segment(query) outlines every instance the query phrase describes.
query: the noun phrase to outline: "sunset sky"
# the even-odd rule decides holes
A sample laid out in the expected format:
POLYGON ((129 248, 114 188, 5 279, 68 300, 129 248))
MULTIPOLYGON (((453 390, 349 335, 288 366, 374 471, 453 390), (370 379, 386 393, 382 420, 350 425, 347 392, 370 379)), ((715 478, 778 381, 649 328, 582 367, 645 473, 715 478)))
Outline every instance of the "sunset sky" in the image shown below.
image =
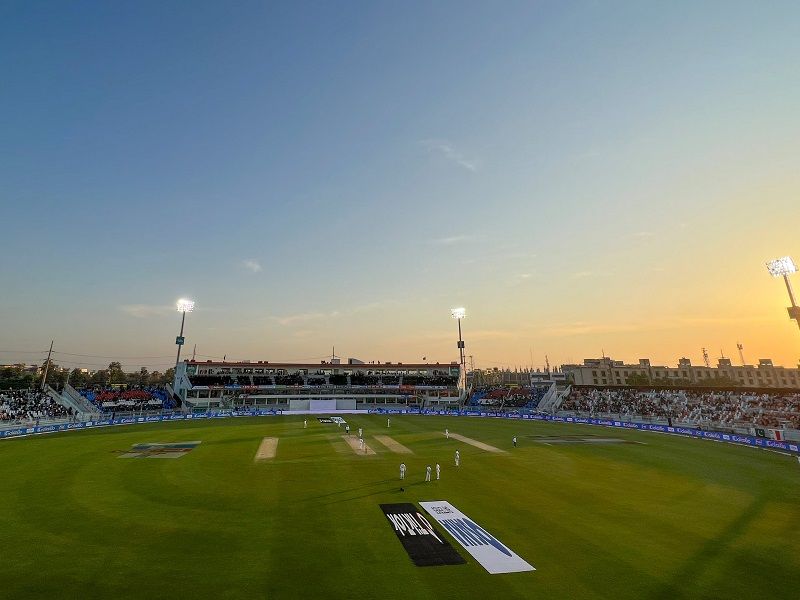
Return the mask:
POLYGON ((127 2, 11 2, 0 5, 0 362, 37 362, 53 337, 61 365, 100 368, 116 357, 128 366, 163 370, 173 362, 180 317, 173 308, 178 297, 195 298, 198 310, 187 317, 187 349, 205 357, 263 360, 319 360, 331 354, 380 361, 457 360, 456 328, 448 309, 464 305, 466 350, 480 367, 558 364, 606 354, 630 362, 642 357, 673 365, 682 355, 702 364, 701 348, 735 358, 739 340, 750 364, 765 356, 794 367, 800 357, 800 330, 786 317, 787 289, 765 271, 765 260, 787 254, 800 258, 800 2, 715 2, 127 2))

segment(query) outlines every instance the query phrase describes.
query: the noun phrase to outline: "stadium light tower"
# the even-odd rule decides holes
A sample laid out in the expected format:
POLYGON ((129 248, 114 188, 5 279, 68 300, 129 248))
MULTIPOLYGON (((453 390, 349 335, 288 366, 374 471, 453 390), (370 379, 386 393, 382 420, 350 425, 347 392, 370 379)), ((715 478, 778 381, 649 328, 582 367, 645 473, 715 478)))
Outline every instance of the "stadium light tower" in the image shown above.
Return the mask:
POLYGON ((451 314, 452 318, 456 319, 458 324, 458 335, 459 337, 457 345, 460 353, 460 360, 461 372, 464 378, 464 383, 466 388, 465 354, 465 345, 462 338, 461 321, 466 315, 465 307, 451 308, 451 314))
POLYGON ((769 273, 774 277, 783 277, 790 298, 791 306, 787 308, 790 319, 795 320, 800 328, 800 308, 797 304, 791 283, 788 276, 798 271, 798 269, 791 257, 785 256, 783 257, 774 259, 766 263, 769 273))
POLYGON ((185 317, 187 312, 193 312, 195 304, 193 300, 185 299, 179 299, 176 304, 177 311, 183 314, 182 315, 180 333, 176 338, 176 345, 178 345, 176 364, 176 373, 180 359, 181 349, 184 342, 184 331, 185 317))

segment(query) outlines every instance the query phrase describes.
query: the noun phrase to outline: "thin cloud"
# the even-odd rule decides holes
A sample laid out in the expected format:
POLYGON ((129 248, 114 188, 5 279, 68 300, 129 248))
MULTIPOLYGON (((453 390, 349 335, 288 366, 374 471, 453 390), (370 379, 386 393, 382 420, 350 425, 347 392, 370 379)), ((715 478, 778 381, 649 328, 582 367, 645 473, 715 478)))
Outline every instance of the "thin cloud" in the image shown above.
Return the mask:
POLYGON ((246 269, 254 273, 262 272, 262 267, 259 261, 255 259, 246 259, 242 261, 242 266, 246 269))
POLYGON ((565 336, 619 333, 635 331, 642 329, 639 325, 629 324, 597 324, 582 322, 574 322, 546 327, 543 331, 543 335, 556 336, 565 336))
POLYGON ((522 274, 517 274, 511 284, 518 286, 524 284, 533 280, 534 274, 532 273, 520 273, 522 274))
POLYGON ((602 335, 635 332, 648 332, 681 329, 692 326, 741 324, 745 322, 750 323, 757 323, 770 322, 769 318, 751 316, 733 317, 720 317, 704 315, 694 316, 666 316, 654 322, 648 321, 642 321, 618 323, 592 323, 580 321, 550 325, 542 330, 543 335, 552 336, 602 335))
POLYGON ((574 279, 581 279, 593 276, 597 273, 587 270, 583 271, 579 271, 572 274, 571 277, 574 279))
POLYGON ((316 312, 312 313, 301 313, 279 317, 271 317, 274 321, 283 326, 290 326, 315 320, 325 318, 327 314, 316 312))
POLYGON ((479 167, 478 161, 467 157, 462 153, 450 142, 446 140, 427 139, 420 142, 423 147, 430 153, 440 156, 453 163, 463 168, 472 172, 476 172, 479 167))
POLYGON ((485 236, 473 234, 466 234, 462 235, 456 235, 435 239, 431 242, 437 245, 442 245, 447 246, 467 243, 476 242, 483 240, 485 236))
POLYGON ((343 316, 354 315, 398 305, 399 301, 392 299, 388 299, 357 305, 345 310, 334 310, 327 312, 320 311, 300 313, 281 316, 272 316, 270 319, 282 326, 289 327, 295 326, 313 321, 325 319, 335 319, 343 316))
POLYGON ((632 238, 633 237, 640 239, 644 239, 651 238, 655 236, 655 233, 651 231, 640 231, 632 234, 632 238))
POLYGON ((173 306, 161 305, 135 304, 131 304, 129 305, 122 305, 118 307, 118 309, 129 316, 142 319, 145 318, 157 317, 166 315, 175 310, 173 306))

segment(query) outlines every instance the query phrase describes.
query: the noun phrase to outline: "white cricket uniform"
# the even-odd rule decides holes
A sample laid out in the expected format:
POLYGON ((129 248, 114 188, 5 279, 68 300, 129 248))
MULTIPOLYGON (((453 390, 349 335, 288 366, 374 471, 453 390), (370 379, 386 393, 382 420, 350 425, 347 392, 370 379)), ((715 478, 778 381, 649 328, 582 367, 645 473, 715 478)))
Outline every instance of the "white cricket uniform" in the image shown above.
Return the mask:
POLYGON ((458 450, 455 453, 455 466, 458 467, 460 466, 460 454, 458 450))
POLYGON ((431 480, 431 468, 432 467, 428 466, 426 468, 426 475, 425 480, 426 482, 430 482, 431 480))
POLYGON ((402 480, 406 479, 405 478, 406 467, 404 463, 401 463, 400 468, 400 479, 402 480))
POLYGON ((435 469, 436 467, 436 480, 440 480, 440 474, 441 468, 439 463, 437 463, 435 469))
POLYGON ((515 448, 517 445, 517 439, 515 435, 512 439, 512 441, 515 448))
POLYGON ((361 428, 359 428, 358 432, 359 438, 362 438, 363 436, 363 429, 361 428))
POLYGON ((445 430, 446 438, 449 439, 449 429, 447 429, 445 430))
POLYGON ((304 420, 304 428, 307 428, 307 420, 304 420))
POLYGON ((390 420, 391 419, 387 418, 387 428, 391 427, 390 426, 390 420))

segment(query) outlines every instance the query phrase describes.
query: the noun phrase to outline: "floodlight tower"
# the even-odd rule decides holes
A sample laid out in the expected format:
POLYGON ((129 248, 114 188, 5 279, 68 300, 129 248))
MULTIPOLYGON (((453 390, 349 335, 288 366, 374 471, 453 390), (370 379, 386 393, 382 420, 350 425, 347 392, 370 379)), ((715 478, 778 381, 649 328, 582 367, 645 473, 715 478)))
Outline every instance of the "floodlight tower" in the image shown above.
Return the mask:
POLYGON ((181 326, 179 336, 176 337, 176 345, 178 346, 176 362, 176 371, 177 373, 177 368, 180 361, 181 348, 184 343, 184 331, 185 317, 187 312, 193 312, 195 304, 193 300, 185 299, 179 299, 176 304, 176 308, 179 313, 182 313, 181 326))
POLYGON ((464 379, 464 387, 466 388, 465 352, 465 345, 462 338, 461 321, 466 315, 465 307, 451 308, 451 314, 452 318, 456 319, 458 324, 458 337, 459 335, 457 346, 459 348, 461 372, 464 379))
POLYGON ((785 256, 783 257, 774 259, 766 263, 767 268, 770 274, 774 277, 783 277, 790 298, 791 306, 787 308, 790 319, 795 320, 800 328, 800 308, 797 304, 792 286, 788 276, 798 271, 798 269, 791 257, 785 256))

